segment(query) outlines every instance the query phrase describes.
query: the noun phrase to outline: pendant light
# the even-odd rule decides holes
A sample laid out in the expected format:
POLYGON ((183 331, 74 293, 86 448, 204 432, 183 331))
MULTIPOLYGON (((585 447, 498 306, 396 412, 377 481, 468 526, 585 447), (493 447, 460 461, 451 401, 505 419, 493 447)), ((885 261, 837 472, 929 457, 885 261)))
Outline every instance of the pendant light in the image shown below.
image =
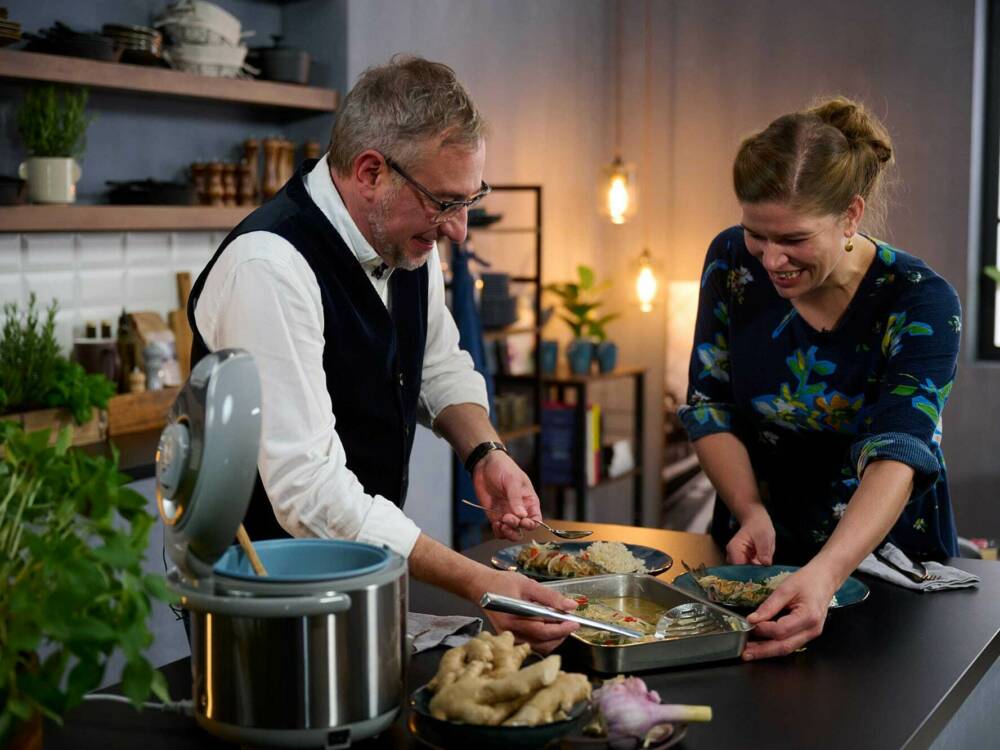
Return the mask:
POLYGON ((614 224, 621 225, 635 215, 637 208, 637 179, 634 165, 625 162, 621 157, 621 3, 615 1, 614 54, 614 136, 615 156, 611 163, 602 170, 602 177, 598 193, 600 212, 614 224))
MULTIPOLYGON (((642 144, 642 158, 647 165, 651 163, 651 122, 650 113, 652 98, 652 19, 650 0, 644 0, 644 83, 643 100, 644 114, 642 144)), ((650 218, 647 212, 646 220, 642 222, 642 232, 645 246, 640 254, 635 285, 636 293, 641 312, 649 314, 653 309, 659 285, 656 270, 649 250, 650 218)))

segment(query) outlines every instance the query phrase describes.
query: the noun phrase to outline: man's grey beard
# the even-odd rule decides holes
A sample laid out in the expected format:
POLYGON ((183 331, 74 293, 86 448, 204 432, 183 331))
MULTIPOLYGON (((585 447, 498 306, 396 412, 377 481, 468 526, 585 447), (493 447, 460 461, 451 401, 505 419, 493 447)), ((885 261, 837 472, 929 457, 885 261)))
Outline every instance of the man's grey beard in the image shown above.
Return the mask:
POLYGON ((390 204, 394 202, 397 191, 395 190, 383 196, 373 208, 368 217, 368 221, 374 241, 374 249, 384 262, 391 268, 398 268, 404 270, 416 270, 423 262, 415 262, 406 256, 405 248, 396 243, 390 242, 387 236, 388 232, 387 227, 390 215, 390 204))

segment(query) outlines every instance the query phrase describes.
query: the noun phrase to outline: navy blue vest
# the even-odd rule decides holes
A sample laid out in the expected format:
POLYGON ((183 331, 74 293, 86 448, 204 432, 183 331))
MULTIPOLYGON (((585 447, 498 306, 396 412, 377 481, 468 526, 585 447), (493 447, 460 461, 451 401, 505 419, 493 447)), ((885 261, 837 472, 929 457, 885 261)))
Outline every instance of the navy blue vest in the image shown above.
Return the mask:
MULTIPOLYGON (((305 190, 304 180, 317 161, 306 161, 276 196, 253 212, 228 235, 192 287, 187 313, 193 333, 192 367, 209 351, 195 323, 194 312, 209 272, 231 241, 240 235, 255 231, 267 231, 283 237, 303 256, 315 274, 320 289, 324 320, 323 364, 337 433, 345 448, 347 468, 355 474, 367 493, 382 495, 402 508, 408 488, 408 463, 413 441, 427 327, 428 272, 426 265, 414 271, 394 270, 389 281, 392 316, 388 311, 355 256, 305 190)), ((276 519, 258 474, 253 495, 244 524, 251 539, 288 537, 276 519)))

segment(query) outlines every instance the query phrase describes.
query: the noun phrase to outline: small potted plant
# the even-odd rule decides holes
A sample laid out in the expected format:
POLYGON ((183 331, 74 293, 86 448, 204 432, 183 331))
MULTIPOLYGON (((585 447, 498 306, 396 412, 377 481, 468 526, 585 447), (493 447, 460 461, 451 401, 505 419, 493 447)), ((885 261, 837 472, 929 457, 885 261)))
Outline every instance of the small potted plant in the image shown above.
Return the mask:
POLYGON ((173 600, 162 577, 144 572, 141 565, 155 518, 145 511, 146 499, 123 485, 128 479, 116 469, 117 458, 91 457, 69 446, 69 431, 63 430, 52 446, 47 429, 29 434, 13 422, 0 420, 0 747, 41 747, 41 719, 60 722, 62 716, 101 683, 109 655, 119 648, 127 658, 122 680, 123 693, 137 706, 152 692, 165 701, 169 699, 163 674, 156 672, 141 653, 153 640, 147 624, 153 599, 173 600))
POLYGON ((86 130, 91 120, 85 112, 88 95, 87 90, 82 88, 67 90, 61 93, 55 86, 43 86, 29 89, 17 113, 17 128, 30 157, 19 166, 19 176, 28 182, 29 200, 38 203, 61 204, 73 203, 76 199, 76 184, 82 173, 75 157, 81 156, 84 146, 86 130))
POLYGON ((16 303, 6 303, 3 308, 3 325, 0 331, 0 418, 13 419, 28 431, 46 427, 60 429, 66 426, 72 427, 76 442, 96 442, 103 439, 101 420, 93 414, 95 409, 106 409, 110 397, 115 393, 116 385, 104 375, 86 373, 81 365, 62 357, 55 336, 55 319, 57 308, 55 299, 47 309, 43 319, 36 305, 36 296, 31 294, 27 308, 22 312, 16 303))
MULTIPOLYGON (((603 304, 597 296, 611 286, 609 282, 596 283, 594 271, 587 266, 581 265, 577 267, 578 280, 574 282, 550 284, 545 286, 545 290, 554 294, 560 299, 562 308, 558 315, 570 328, 574 337, 567 348, 567 356, 571 371, 576 374, 586 374, 590 372, 591 364, 594 358, 596 345, 607 344, 614 349, 614 359, 617 355, 616 347, 606 341, 605 325, 616 318, 619 314, 597 315, 597 309, 603 304)), ((615 366, 612 358, 611 369, 615 366)))

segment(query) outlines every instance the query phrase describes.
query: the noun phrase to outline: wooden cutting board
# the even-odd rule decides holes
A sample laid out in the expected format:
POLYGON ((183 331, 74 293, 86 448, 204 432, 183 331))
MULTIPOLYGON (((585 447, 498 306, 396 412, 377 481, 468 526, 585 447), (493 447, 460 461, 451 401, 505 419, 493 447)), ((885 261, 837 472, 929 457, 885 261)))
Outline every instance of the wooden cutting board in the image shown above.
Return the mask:
POLYGON ((168 323, 174 334, 177 355, 181 378, 186 380, 190 372, 190 359, 193 336, 187 317, 187 306, 191 288, 191 275, 187 272, 178 272, 176 277, 179 305, 179 309, 168 313, 168 323))

